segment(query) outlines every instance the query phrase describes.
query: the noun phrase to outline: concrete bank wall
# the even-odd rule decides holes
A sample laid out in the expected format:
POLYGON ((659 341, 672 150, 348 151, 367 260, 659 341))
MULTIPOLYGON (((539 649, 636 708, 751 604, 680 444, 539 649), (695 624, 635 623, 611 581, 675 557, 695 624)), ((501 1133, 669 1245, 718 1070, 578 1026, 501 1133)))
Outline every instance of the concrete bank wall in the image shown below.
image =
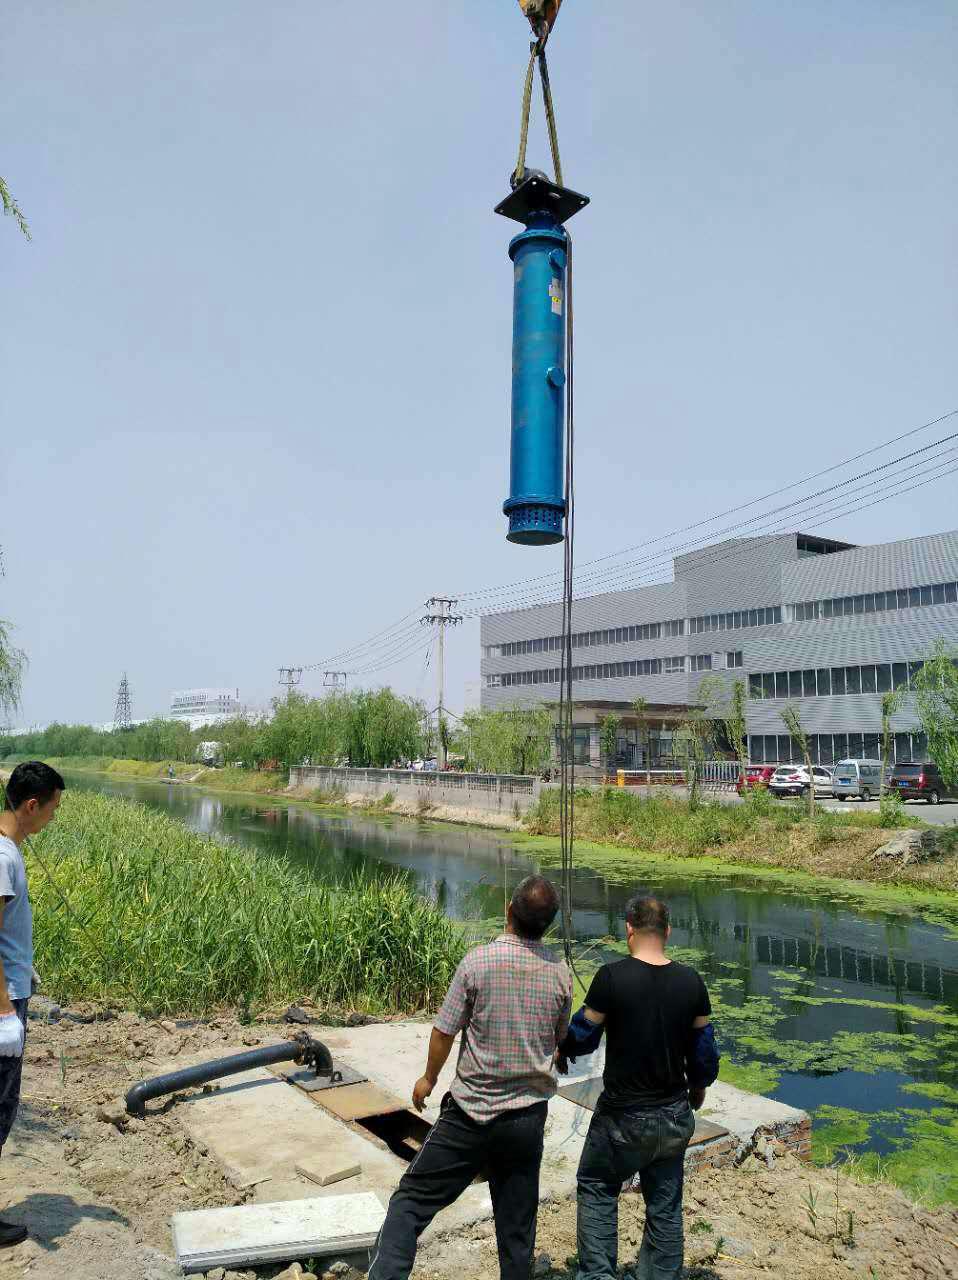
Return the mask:
POLYGON ((357 769, 301 766, 290 769, 290 788, 318 789, 325 791, 340 791, 349 795, 365 795, 378 800, 390 792, 397 801, 426 809, 441 808, 468 810, 513 817, 527 812, 536 804, 542 783, 536 778, 527 776, 403 770, 357 769))

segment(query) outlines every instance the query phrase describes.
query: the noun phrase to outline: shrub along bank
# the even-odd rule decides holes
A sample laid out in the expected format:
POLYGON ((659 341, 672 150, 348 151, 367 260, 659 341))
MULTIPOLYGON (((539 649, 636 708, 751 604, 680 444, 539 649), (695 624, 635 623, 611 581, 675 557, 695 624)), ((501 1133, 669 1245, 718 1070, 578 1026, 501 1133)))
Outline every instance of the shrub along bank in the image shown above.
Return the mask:
POLYGON ((311 998, 324 1007, 358 1009, 376 1013, 407 1012, 434 1007, 441 999, 465 947, 461 931, 398 876, 331 887, 316 883, 283 862, 197 835, 178 822, 138 804, 92 793, 67 791, 55 822, 26 849, 34 911, 37 964, 47 989, 61 999, 105 1001, 151 1013, 201 1014, 224 1006, 246 1007, 311 998))
MULTIPOLYGON (((927 862, 904 865, 893 859, 875 858, 876 851, 888 842, 893 832, 882 826, 883 816, 876 813, 838 813, 822 810, 810 821, 803 806, 777 803, 764 791, 751 792, 744 804, 727 804, 710 798, 693 805, 686 799, 655 795, 647 797, 625 788, 576 790, 574 829, 577 840, 681 857, 708 855, 726 862, 806 871, 814 874, 880 882, 913 884, 951 892, 958 891, 958 847, 946 836, 940 840, 937 857, 927 862)), ((559 791, 543 789, 537 807, 529 813, 525 825, 530 834, 555 836, 560 833, 559 791)), ((905 810, 894 816, 895 826, 924 826, 920 818, 905 810)))

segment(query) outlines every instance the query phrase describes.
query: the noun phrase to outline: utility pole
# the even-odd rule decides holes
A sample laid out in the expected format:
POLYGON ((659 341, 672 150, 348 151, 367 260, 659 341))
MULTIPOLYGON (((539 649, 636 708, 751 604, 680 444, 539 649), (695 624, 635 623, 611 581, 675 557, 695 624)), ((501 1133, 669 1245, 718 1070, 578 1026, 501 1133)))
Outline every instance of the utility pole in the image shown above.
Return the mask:
POLYGON ((420 619, 421 625, 438 626, 438 696, 437 719, 439 742, 439 759, 440 769, 446 766, 446 750, 443 738, 444 726, 444 636, 446 627, 458 625, 463 621, 463 617, 452 613, 453 607, 458 603, 456 599, 443 597, 432 597, 426 603, 426 608, 431 611, 420 619))
POLYGON ((279 684, 286 687, 286 697, 288 701, 291 697, 293 688, 298 685, 301 679, 303 668, 287 667, 281 667, 279 670, 279 684))
POLYGON ((116 702, 113 727, 114 731, 132 729, 131 694, 127 675, 124 671, 119 687, 116 702))
POLYGON ((342 671, 324 671, 323 686, 328 688, 346 690, 348 672, 342 671))

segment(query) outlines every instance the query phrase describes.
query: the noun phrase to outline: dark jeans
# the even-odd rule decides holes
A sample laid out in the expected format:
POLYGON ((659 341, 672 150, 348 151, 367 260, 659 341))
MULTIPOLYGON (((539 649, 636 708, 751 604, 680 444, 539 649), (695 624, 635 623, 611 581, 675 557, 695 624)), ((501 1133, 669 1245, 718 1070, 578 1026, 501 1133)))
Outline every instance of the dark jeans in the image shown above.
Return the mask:
MULTIPOLYGON (((23 1055, 16 1057, 0 1057, 0 1149, 5 1144, 17 1114, 20 1097, 23 1055)), ((12 1002, 26 1034, 28 998, 14 999, 12 1002)))
POLYGON ((577 1229, 579 1266, 576 1280, 615 1280, 617 1265, 618 1199, 623 1184, 638 1172, 646 1207, 646 1219, 636 1274, 638 1280, 679 1280, 682 1272, 683 1252, 682 1201, 685 1151, 694 1130, 694 1114, 686 1100, 660 1108, 594 1115, 579 1164, 577 1229))
POLYGON ((543 1142, 547 1106, 544 1102, 506 1113, 483 1125, 471 1119, 447 1093, 438 1119, 392 1196, 368 1273, 368 1280, 407 1280, 413 1267, 418 1238, 439 1211, 452 1203, 482 1170, 488 1174, 497 1238, 501 1280, 528 1280, 533 1258, 543 1142))

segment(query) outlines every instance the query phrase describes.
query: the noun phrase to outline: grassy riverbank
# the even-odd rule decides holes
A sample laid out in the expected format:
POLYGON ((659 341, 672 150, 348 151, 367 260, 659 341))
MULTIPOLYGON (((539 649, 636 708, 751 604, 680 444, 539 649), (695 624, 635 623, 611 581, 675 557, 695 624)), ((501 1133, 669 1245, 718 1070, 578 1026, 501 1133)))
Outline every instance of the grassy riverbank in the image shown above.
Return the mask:
MULTIPOLYGON (((236 767, 210 768, 197 762, 173 761, 176 782, 202 786, 207 789, 254 794, 282 793, 288 784, 285 773, 244 769, 236 767)), ((44 757, 46 763, 61 771, 87 772, 146 781, 167 781, 170 761, 149 762, 119 758, 95 756, 71 756, 67 757, 44 757)), ((0 773, 7 773, 26 757, 16 756, 0 760, 0 773)))
POLYGON ((138 804, 91 793, 67 792, 55 821, 28 851, 38 965, 47 988, 61 999, 106 1001, 155 1013, 200 1013, 227 1006, 258 1006, 308 997, 325 1007, 408 1013, 438 1004, 465 946, 460 931, 439 911, 417 896, 400 877, 335 887, 319 886, 285 863, 194 834, 179 823, 138 804))
MULTIPOLYGON (((763 792, 753 793, 745 804, 728 804, 709 798, 693 809, 685 799, 653 795, 648 798, 623 789, 577 790, 575 800, 575 837, 579 841, 618 850, 696 860, 707 856, 733 866, 765 868, 886 884, 908 885, 951 893, 958 892, 958 832, 940 833, 940 850, 932 860, 904 865, 894 858, 875 858, 876 851, 893 836, 897 828, 924 826, 919 816, 905 810, 897 817, 894 830, 882 827, 879 813, 819 811, 812 821, 803 806, 779 803, 763 792)), ((560 827, 558 791, 542 791, 537 808, 529 814, 524 825, 531 835, 558 836, 560 827)))

